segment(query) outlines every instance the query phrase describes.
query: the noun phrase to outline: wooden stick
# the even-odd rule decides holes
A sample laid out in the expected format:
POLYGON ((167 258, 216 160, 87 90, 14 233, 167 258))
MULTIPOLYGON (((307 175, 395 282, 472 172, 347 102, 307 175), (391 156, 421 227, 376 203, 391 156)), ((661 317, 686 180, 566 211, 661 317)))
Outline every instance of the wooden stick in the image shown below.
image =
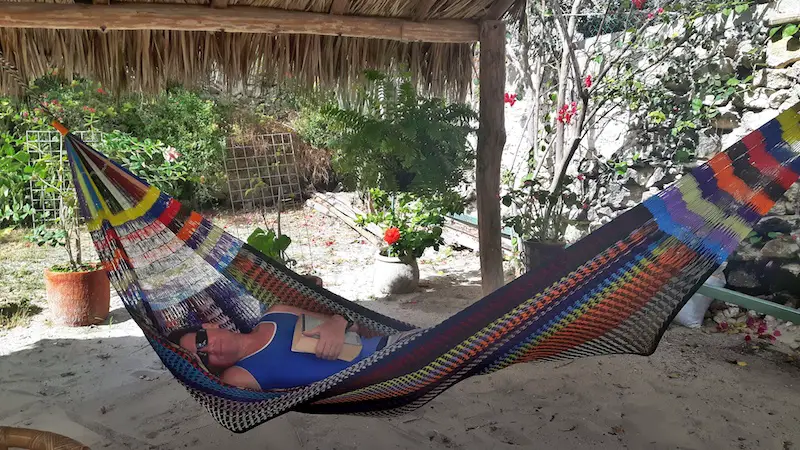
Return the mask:
POLYGON ((282 34, 309 34, 382 39, 411 42, 470 43, 478 40, 478 24, 465 20, 435 20, 420 22, 404 19, 340 15, 244 6, 232 6, 222 9, 214 9, 203 5, 173 4, 125 4, 97 5, 41 3, 0 3, 0 27, 11 28, 106 30, 163 30, 282 34))
POLYGON ((768 22, 769 26, 775 26, 787 24, 792 23, 800 23, 800 14, 796 14, 794 15, 789 15, 781 17, 771 18, 768 22))
POLYGON ((317 197, 309 200, 314 208, 322 213, 334 216, 341 220, 355 231, 357 232, 371 243, 376 246, 380 245, 380 240, 374 235, 365 229, 361 227, 344 214, 328 203, 323 199, 317 197))

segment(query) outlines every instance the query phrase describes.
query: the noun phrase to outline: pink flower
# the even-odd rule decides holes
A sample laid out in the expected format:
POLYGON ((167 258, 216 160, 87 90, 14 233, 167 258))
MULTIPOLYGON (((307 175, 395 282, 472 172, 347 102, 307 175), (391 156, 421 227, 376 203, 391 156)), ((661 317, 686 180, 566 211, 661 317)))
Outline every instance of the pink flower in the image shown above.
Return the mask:
POLYGON ((780 330, 774 330, 772 334, 773 334, 774 337, 780 337, 782 333, 781 332, 780 330))
POLYGON ((632 0, 633 5, 638 9, 642 9, 646 1, 647 0, 632 0))
POLYGON ((725 331, 727 330, 729 326, 727 322, 721 322, 717 325, 718 331, 725 331))
POLYGON ((584 82, 584 84, 587 89, 592 87, 593 82, 591 74, 589 74, 585 77, 584 82))
POLYGON ((577 180, 581 181, 585 180, 585 176, 582 174, 578 174, 576 178, 577 178, 577 180))
POLYGON ((168 148, 164 150, 163 155, 164 159, 168 162, 173 162, 177 160, 181 155, 181 153, 177 151, 178 150, 171 146, 169 147, 168 148))
POLYGON ((656 15, 652 12, 651 12, 647 14, 647 18, 650 20, 652 20, 655 16, 656 15))
POLYGON ((661 14, 665 11, 663 7, 659 7, 657 10, 657 14, 661 14))

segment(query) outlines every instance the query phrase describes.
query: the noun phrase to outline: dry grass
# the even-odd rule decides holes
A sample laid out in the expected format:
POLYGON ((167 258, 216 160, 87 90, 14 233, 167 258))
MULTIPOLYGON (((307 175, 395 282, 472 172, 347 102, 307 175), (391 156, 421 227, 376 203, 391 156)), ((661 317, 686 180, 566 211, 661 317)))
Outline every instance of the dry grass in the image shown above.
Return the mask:
MULTIPOLYGON (((11 63, 16 66, 24 79, 35 79, 54 69, 99 80, 111 90, 141 90, 153 93, 173 81, 192 87, 215 81, 236 89, 266 81, 278 82, 291 77, 310 86, 345 87, 360 79, 366 69, 389 70, 406 67, 419 82, 422 91, 462 99, 471 86, 474 46, 470 44, 429 44, 330 36, 162 31, 114 31, 15 29, 0 29, 0 50, 11 63)), ((415 17, 418 0, 350 0, 349 14, 394 17, 415 17)), ((446 0, 435 4, 426 18, 478 18, 494 0, 446 0)), ((231 0, 232 4, 321 12, 329 11, 332 0, 293 2, 282 0, 231 0)), ((19 88, 7 73, 0 75, 0 88, 5 92, 16 92, 19 88)), ((188 1, 184 3, 208 3, 188 1)))

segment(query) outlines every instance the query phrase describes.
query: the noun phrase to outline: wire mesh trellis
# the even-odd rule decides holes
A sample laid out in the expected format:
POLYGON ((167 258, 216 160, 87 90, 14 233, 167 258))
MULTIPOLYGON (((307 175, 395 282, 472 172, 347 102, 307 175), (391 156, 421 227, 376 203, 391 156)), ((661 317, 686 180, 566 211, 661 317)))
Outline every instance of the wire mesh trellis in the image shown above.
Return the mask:
MULTIPOLYGON (((30 156, 29 165, 34 165, 45 158, 52 161, 61 162, 52 164, 53 170, 48 170, 47 174, 48 178, 41 183, 31 179, 30 186, 30 193, 31 205, 34 210, 33 219, 34 227, 41 226, 50 227, 56 225, 63 202, 60 192, 70 187, 71 178, 65 151, 63 137, 60 133, 54 130, 44 131, 27 131, 25 147, 30 156)), ((78 131, 73 133, 89 144, 99 142, 102 138, 102 132, 96 131, 78 131)))
POLYGON ((230 204, 234 211, 275 210, 279 207, 283 210, 302 204, 302 193, 300 179, 296 163, 293 138, 291 133, 271 133, 229 139, 224 161, 228 182, 230 204))

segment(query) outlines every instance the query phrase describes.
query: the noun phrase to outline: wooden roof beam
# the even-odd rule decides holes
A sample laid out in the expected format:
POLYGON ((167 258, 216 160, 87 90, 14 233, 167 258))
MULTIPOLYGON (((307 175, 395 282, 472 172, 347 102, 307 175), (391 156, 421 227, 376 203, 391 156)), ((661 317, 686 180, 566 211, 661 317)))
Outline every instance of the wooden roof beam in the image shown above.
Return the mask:
POLYGON ((383 39, 411 42, 454 43, 470 43, 478 41, 479 31, 477 23, 465 20, 435 20, 420 22, 395 18, 365 17, 282 10, 243 6, 232 6, 222 9, 211 9, 207 5, 143 4, 115 4, 99 6, 78 4, 30 3, 0 3, 0 27, 44 29, 109 30, 162 30, 281 34, 308 34, 383 39))

